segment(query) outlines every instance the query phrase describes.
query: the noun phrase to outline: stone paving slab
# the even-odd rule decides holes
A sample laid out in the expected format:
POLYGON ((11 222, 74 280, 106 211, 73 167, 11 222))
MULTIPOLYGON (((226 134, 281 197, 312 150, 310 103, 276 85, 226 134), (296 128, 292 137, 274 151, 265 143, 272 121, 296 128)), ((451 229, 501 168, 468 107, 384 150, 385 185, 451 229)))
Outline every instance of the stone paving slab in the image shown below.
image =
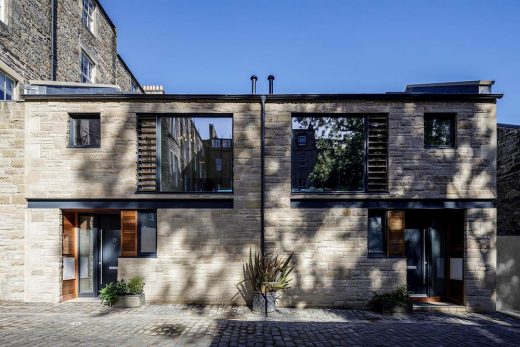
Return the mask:
POLYGON ((356 310, 310 309, 292 309, 282 308, 267 318, 251 313, 246 307, 169 305, 147 305, 134 309, 110 308, 94 303, 34 304, 9 302, 0 302, 0 346, 192 346, 357 346, 385 346, 389 345, 410 346, 450 346, 454 345, 475 346, 517 346, 520 339, 520 320, 499 313, 491 314, 463 313, 419 313, 391 316, 356 310))

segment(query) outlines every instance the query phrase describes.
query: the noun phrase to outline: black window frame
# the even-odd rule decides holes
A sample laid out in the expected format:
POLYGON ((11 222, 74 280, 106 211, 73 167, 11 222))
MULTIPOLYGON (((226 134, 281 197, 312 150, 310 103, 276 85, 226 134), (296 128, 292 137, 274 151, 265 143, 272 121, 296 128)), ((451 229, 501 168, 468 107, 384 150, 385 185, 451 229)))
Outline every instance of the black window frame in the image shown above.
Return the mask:
MULTIPOLYGON (((235 121, 233 113, 211 113, 206 112, 202 113, 139 113, 138 116, 155 116, 156 126, 156 161, 157 165, 156 176, 156 190, 152 192, 136 191, 141 194, 160 194, 183 195, 230 195, 234 194, 234 180, 235 176, 234 157, 234 131, 235 121), (162 152, 160 139, 162 135, 161 119, 165 117, 188 118, 231 118, 231 130, 232 138, 230 139, 231 143, 231 169, 231 189, 228 191, 161 191, 161 154, 162 152)), ((176 125, 179 127, 179 131, 181 131, 181 124, 176 125)))
MULTIPOLYGON (((370 115, 381 114, 379 113, 321 113, 317 112, 315 113, 292 113, 291 116, 291 181, 291 195, 341 195, 372 194, 368 189, 368 119, 370 115), (363 186, 361 190, 338 191, 326 191, 322 192, 318 191, 294 191, 292 178, 293 176, 293 166, 295 165, 293 155, 293 146, 300 147, 304 147, 299 145, 298 144, 298 139, 294 137, 292 130, 292 123, 294 118, 301 118, 299 117, 318 118, 322 117, 341 118, 363 118, 363 132, 364 136, 363 147, 364 156, 363 161, 363 186)), ((297 137, 301 135, 296 135, 297 137)), ((306 141, 308 144, 308 139, 306 141)))
POLYGON ((388 257, 387 252, 387 234, 386 230, 387 226, 387 215, 386 210, 380 209, 368 209, 367 220, 367 254, 368 258, 384 258, 388 257), (381 216, 382 223, 383 245, 383 252, 379 251, 375 252, 370 250, 370 218, 376 216, 381 216))
POLYGON ((137 210, 137 257, 144 258, 149 257, 153 258, 157 257, 158 237, 158 227, 157 210, 137 210), (141 246, 142 226, 141 213, 155 213, 155 252, 141 252, 141 246))
POLYGON ((94 114, 69 114, 69 123, 68 127, 69 137, 69 141, 68 148, 101 148, 101 142, 102 138, 101 133, 101 118, 99 113, 94 114), (78 145, 74 143, 76 135, 76 128, 74 125, 74 121, 81 119, 95 119, 99 120, 99 143, 92 145, 78 145))
POLYGON ((446 149, 457 148, 457 113, 439 113, 431 112, 429 113, 424 113, 423 118, 423 140, 424 148, 430 149, 433 148, 446 149), (426 144, 426 123, 427 119, 442 119, 446 120, 446 119, 450 121, 450 139, 451 145, 442 145, 426 144))

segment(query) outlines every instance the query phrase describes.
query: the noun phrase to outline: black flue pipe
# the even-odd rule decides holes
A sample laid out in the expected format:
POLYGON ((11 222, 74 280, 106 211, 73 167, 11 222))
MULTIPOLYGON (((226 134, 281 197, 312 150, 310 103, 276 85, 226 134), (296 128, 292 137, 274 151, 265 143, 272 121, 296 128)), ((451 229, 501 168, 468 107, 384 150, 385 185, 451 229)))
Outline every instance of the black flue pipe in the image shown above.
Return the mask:
POLYGON ((256 94, 256 87, 257 79, 258 79, 256 75, 253 75, 250 77, 251 81, 251 92, 252 94, 256 94))
POLYGON ((274 92, 274 81, 275 77, 273 75, 269 75, 267 79, 268 79, 269 83, 269 94, 273 94, 274 92))

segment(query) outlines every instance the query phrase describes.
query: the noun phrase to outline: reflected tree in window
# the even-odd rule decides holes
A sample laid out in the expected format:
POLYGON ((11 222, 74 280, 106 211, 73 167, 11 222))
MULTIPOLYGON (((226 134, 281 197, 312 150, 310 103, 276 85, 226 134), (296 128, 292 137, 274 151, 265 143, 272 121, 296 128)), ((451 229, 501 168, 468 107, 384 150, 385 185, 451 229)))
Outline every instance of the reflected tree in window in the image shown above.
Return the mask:
POLYGON ((293 117, 293 133, 292 156, 293 175, 292 179, 293 191, 314 191, 319 192, 342 191, 359 191, 364 189, 364 164, 365 152, 364 117, 293 117), (307 163, 306 168, 296 167, 302 160, 307 163), (305 145, 300 140, 301 136, 306 136, 305 145))
POLYGON ((454 146, 454 115, 425 115, 424 126, 425 146, 454 146))

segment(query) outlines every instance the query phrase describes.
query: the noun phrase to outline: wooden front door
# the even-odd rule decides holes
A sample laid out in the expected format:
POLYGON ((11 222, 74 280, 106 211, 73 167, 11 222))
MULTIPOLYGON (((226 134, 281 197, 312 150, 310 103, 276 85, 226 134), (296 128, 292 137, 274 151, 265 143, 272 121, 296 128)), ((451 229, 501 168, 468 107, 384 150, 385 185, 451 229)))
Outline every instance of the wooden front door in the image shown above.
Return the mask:
POLYGON ((72 300, 78 296, 78 268, 77 235, 77 214, 73 212, 63 212, 63 233, 62 250, 63 268, 62 297, 62 301, 72 300))

